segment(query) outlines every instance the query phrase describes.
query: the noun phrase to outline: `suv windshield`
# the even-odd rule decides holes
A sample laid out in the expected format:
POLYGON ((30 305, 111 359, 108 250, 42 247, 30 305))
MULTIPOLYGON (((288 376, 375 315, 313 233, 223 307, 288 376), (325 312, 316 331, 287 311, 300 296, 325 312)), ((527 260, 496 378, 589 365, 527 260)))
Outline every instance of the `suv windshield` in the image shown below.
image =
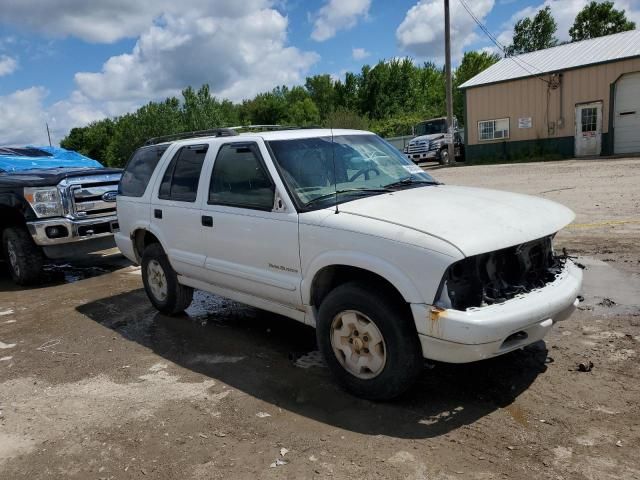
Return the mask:
POLYGON ((419 123, 416 127, 415 132, 416 136, 429 135, 433 134, 446 133, 446 121, 443 119, 439 119, 437 120, 430 121, 419 123))
POLYGON ((406 158, 395 148, 374 134, 334 136, 318 137, 288 140, 280 140, 268 142, 283 178, 301 208, 306 209, 330 206, 336 202, 340 203, 369 195, 374 195, 402 188, 409 188, 417 185, 437 183, 433 178, 406 158))

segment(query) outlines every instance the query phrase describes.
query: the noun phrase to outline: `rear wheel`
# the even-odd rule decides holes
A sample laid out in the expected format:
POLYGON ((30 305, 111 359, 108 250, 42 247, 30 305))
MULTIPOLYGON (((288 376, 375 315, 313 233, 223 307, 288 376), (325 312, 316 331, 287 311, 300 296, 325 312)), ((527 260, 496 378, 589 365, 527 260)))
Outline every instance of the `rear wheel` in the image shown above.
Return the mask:
POLYGON ((168 315, 173 315, 181 313, 191 304, 193 297, 193 289, 189 287, 182 285, 178 282, 177 276, 160 244, 154 243, 145 248, 142 258, 141 267, 144 287, 148 297, 157 310, 168 315))
POLYGON ((423 359, 420 345, 413 321, 406 312, 406 308, 384 292, 372 292, 372 288, 359 283, 348 283, 338 287, 328 294, 320 306, 316 330, 319 347, 335 379, 344 389, 357 396, 374 400, 387 400, 398 396, 408 389, 415 381, 422 369, 423 359))
POLYGON ((44 263, 44 256, 41 248, 36 245, 26 229, 19 227, 8 227, 3 231, 2 238, 2 245, 4 256, 7 262, 11 276, 14 282, 20 285, 27 285, 35 283, 40 279, 44 263))

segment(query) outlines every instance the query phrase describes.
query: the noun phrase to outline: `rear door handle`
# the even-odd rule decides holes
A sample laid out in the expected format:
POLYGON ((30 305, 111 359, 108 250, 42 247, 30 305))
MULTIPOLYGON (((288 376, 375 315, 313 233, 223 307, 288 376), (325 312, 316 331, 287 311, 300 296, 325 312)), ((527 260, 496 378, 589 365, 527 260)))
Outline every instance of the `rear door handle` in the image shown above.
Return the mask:
POLYGON ((210 216, 202 216, 201 219, 202 226, 209 227, 213 227, 213 218, 210 216))
POLYGON ((158 219, 162 219, 163 215, 163 213, 161 209, 154 209, 154 217, 158 219))

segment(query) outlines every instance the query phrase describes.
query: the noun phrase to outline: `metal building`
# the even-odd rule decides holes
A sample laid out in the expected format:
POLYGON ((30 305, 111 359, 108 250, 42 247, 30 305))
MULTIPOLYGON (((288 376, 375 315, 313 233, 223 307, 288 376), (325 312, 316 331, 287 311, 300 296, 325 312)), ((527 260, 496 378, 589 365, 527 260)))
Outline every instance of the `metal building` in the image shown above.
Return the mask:
POLYGON ((591 156, 634 153, 640 153, 640 31, 636 30, 568 44, 503 59, 461 85, 465 93, 465 134, 467 159, 476 160, 495 158, 512 159, 550 154, 564 156, 591 156))

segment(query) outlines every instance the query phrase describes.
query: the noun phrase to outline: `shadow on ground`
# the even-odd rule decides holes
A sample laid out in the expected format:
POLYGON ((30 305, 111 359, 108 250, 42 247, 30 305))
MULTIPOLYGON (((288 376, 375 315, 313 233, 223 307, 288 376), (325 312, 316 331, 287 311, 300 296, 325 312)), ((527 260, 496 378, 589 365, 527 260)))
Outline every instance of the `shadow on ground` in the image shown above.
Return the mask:
POLYGON ((37 283, 26 287, 17 285, 13 282, 6 262, 0 260, 0 291, 7 291, 32 290, 70 283, 106 274, 131 265, 131 262, 118 252, 107 254, 95 252, 73 260, 65 260, 47 261, 41 277, 37 283))
POLYGON ((509 405, 546 369, 547 351, 543 342, 498 358, 466 365, 428 364, 416 387, 392 403, 375 403, 355 398, 339 390, 332 381, 327 369, 322 367, 300 368, 290 359, 315 349, 315 330, 289 319, 199 292, 187 316, 169 317, 157 313, 150 305, 143 290, 136 290, 80 306, 77 311, 128 339, 143 345, 171 362, 214 379, 276 406, 329 425, 365 434, 407 438, 423 438, 436 437, 475 421, 495 410, 509 405), (245 357, 235 362, 224 362, 219 359, 245 357))

